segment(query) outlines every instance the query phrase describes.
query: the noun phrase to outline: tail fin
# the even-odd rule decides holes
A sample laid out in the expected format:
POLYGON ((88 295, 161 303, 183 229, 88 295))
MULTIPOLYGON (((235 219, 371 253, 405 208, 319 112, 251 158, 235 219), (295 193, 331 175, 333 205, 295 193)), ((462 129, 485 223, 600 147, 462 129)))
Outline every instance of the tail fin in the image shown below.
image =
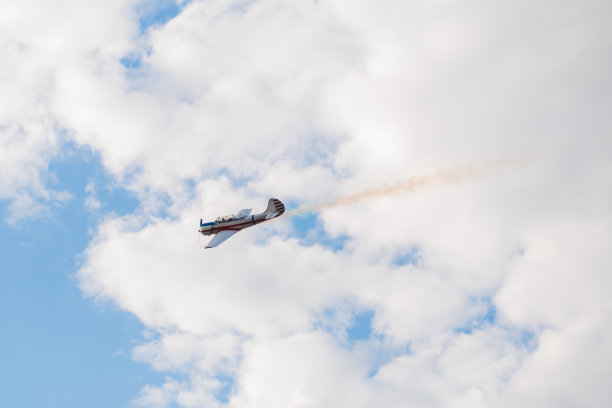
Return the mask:
POLYGON ((265 211, 268 215, 267 214, 267 219, 276 217, 281 215, 285 212, 285 208, 283 203, 279 200, 272 197, 269 201, 267 209, 265 211))

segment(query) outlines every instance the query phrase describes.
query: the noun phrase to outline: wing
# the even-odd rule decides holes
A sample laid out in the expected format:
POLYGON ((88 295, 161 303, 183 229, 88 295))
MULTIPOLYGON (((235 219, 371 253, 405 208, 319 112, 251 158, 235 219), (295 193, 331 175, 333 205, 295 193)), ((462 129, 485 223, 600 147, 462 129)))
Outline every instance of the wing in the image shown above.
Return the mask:
POLYGON ((216 247, 221 244, 234 235, 234 234, 239 231, 227 230, 223 230, 216 234, 212 240, 207 244, 205 248, 211 248, 216 247))
POLYGON ((241 209, 236 215, 237 218, 242 218, 246 217, 251 214, 252 209, 241 209))

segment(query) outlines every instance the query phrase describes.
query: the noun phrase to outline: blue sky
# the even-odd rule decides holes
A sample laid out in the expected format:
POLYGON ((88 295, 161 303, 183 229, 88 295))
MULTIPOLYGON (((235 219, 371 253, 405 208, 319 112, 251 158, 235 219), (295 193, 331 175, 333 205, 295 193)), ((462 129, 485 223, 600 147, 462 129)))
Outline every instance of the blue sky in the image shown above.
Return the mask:
MULTIPOLYGON (((143 385, 162 382, 164 377, 144 364, 131 361, 130 354, 134 342, 141 338, 144 327, 135 316, 120 310, 108 302, 98 303, 91 299, 85 299, 74 278, 79 262, 79 256, 86 248, 91 238, 90 233, 105 215, 111 212, 123 214, 134 209, 138 202, 108 177, 96 156, 85 150, 67 144, 64 149, 66 159, 52 163, 48 170, 57 180, 55 187, 71 192, 73 198, 64 205, 50 209, 48 216, 22 220, 14 227, 2 222, 0 226, 3 266, 0 302, 0 322, 4 335, 0 337, 0 360, 4 361, 1 381, 3 385, 2 400, 6 406, 35 406, 74 407, 86 405, 94 407, 127 406, 143 385), (102 203, 100 210, 92 213, 83 205, 86 198, 85 186, 93 181, 100 186, 99 199, 102 203)), ((3 216, 7 216, 7 202, 2 205, 3 216)))

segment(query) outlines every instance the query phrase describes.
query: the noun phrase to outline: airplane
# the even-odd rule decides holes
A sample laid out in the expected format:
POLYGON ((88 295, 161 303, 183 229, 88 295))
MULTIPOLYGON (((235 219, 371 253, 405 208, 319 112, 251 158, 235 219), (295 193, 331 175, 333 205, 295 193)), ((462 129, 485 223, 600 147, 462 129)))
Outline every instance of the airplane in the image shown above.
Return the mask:
POLYGON ((241 230, 269 220, 281 216, 285 211, 284 205, 279 199, 271 198, 268 203, 268 207, 263 213, 250 215, 252 209, 242 209, 237 214, 219 217, 213 222, 203 223, 201 218, 199 232, 203 235, 215 235, 205 248, 211 248, 216 247, 224 242, 236 233, 241 230))

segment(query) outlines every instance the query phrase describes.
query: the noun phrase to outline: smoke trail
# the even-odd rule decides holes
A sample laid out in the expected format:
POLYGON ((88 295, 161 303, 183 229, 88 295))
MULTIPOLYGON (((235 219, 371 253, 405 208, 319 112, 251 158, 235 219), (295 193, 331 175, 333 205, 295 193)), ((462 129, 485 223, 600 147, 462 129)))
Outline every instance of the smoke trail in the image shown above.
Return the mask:
POLYGON ((285 215, 290 216, 297 215, 306 212, 316 212, 324 209, 341 206, 347 206, 356 204, 366 200, 394 195, 403 192, 413 191, 437 184, 460 183, 467 179, 484 175, 496 168, 503 167, 512 163, 523 163, 514 159, 503 159, 495 162, 476 164, 444 170, 440 170, 428 175, 416 176, 402 182, 369 189, 346 195, 339 196, 327 201, 311 205, 303 206, 297 209, 286 212, 285 215))

